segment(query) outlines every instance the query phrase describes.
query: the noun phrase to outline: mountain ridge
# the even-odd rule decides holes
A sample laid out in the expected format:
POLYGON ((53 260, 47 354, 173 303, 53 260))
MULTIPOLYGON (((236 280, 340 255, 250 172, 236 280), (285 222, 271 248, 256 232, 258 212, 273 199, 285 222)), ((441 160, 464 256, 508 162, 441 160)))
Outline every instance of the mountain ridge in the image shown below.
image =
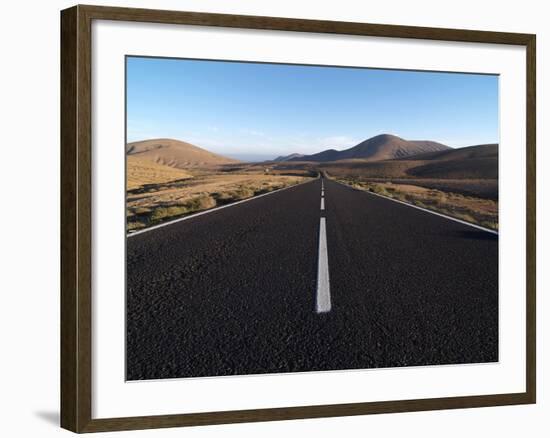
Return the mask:
POLYGON ((303 154, 297 153, 293 153, 285 156, 279 156, 272 160, 273 161, 278 162, 282 162, 291 160, 297 158, 303 157, 305 155, 303 154))
POLYGON ((448 146, 434 141, 426 140, 406 140, 400 137, 389 134, 381 134, 363 141, 352 147, 341 151, 333 149, 329 149, 315 154, 307 155, 297 158, 293 158, 287 161, 307 161, 324 162, 358 158, 376 161, 409 157, 422 153, 435 152, 452 149, 448 146))

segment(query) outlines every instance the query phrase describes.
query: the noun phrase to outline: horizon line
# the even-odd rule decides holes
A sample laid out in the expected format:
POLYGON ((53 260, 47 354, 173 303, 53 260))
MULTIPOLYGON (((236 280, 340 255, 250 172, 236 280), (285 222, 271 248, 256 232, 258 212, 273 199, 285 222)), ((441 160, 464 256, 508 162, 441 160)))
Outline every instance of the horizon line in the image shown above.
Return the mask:
POLYGON ((351 146, 340 149, 336 149, 335 147, 328 147, 313 153, 302 154, 300 151, 296 150, 290 153, 282 151, 270 153, 271 152, 262 153, 257 150, 234 152, 219 152, 218 148, 214 148, 216 151, 211 148, 178 138, 174 137, 165 137, 161 136, 157 137, 145 138, 140 140, 126 141, 126 145, 147 141, 164 140, 177 141, 189 144, 204 150, 210 152, 222 155, 226 154, 230 159, 230 155, 239 156, 249 155, 252 156, 269 156, 273 155, 276 158, 297 154, 307 156, 329 151, 336 151, 340 152, 348 150, 376 137, 385 136, 395 137, 404 141, 419 142, 423 141, 428 142, 434 142, 453 149, 459 149, 478 146, 489 145, 499 145, 499 141, 489 142, 478 142, 462 146, 451 146, 441 141, 428 139, 407 139, 396 134, 392 134, 386 132, 369 137, 351 146))

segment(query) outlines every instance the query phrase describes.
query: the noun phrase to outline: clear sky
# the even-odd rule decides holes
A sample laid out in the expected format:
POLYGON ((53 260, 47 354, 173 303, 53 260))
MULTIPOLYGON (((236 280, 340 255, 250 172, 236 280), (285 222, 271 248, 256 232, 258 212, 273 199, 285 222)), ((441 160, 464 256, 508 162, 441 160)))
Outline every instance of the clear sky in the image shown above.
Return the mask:
POLYGON ((189 142, 214 152, 242 159, 265 159, 297 152, 307 154, 330 148, 345 149, 375 135, 388 133, 412 140, 433 140, 455 147, 498 142, 498 77, 487 75, 398 71, 357 68, 327 67, 129 57, 127 61, 127 134, 129 142, 153 138, 173 138, 189 142))

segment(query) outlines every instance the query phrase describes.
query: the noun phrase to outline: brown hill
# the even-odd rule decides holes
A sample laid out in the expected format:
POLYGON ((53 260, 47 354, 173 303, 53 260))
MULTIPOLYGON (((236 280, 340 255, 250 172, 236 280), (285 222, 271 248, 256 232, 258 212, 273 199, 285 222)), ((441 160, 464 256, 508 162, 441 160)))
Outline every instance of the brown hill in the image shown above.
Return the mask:
POLYGON ((452 148, 442 144, 432 141, 411 141, 389 134, 381 134, 364 141, 351 148, 341 151, 330 149, 316 154, 301 156, 290 161, 307 161, 324 162, 355 159, 361 159, 371 161, 389 160, 407 157, 429 152, 445 151, 452 148))
POLYGON ((127 156, 126 168, 127 170, 127 189, 132 190, 148 184, 162 184, 178 180, 185 179, 192 177, 189 173, 183 170, 155 163, 145 158, 133 155, 127 156))
POLYGON ((469 147, 415 156, 412 160, 420 160, 424 164, 410 168, 407 172, 411 176, 423 178, 480 179, 498 179, 498 144, 488 144, 469 147))
POLYGON ((416 155, 407 159, 412 160, 461 160, 479 158, 498 158, 498 144, 486 144, 482 145, 479 145, 433 152, 429 152, 416 155))
POLYGON ((303 155, 298 153, 292 153, 292 154, 284 156, 279 156, 272 160, 272 161, 279 162, 283 162, 298 158, 303 157, 303 155))
POLYGON ((350 159, 321 163, 321 168, 334 175, 352 175, 357 177, 374 178, 420 178, 443 179, 498 179, 498 145, 490 144, 425 153, 401 159, 374 161, 366 159, 350 159))
POLYGON ((208 151, 194 145, 182 141, 171 139, 153 139, 138 142, 128 143, 126 149, 127 156, 138 156, 142 159, 166 166, 183 169, 187 168, 216 166, 226 164, 236 163, 237 161, 208 151))

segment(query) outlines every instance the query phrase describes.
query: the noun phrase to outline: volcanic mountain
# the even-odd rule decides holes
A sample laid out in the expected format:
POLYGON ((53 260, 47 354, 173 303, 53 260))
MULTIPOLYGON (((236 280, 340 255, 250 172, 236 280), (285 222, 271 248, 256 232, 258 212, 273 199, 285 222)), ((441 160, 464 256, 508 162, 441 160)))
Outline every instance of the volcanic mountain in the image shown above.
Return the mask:
POLYGON ((297 153, 294 153, 289 155, 283 156, 279 156, 272 161, 281 162, 289 161, 293 159, 297 159, 302 157, 305 155, 297 153))
POLYGON ((413 156, 422 153, 442 151, 450 149, 450 147, 433 141, 427 141, 408 140, 389 134, 383 134, 370 138, 348 149, 340 151, 332 149, 327 150, 314 154, 291 159, 290 161, 308 161, 325 162, 352 159, 362 159, 372 161, 388 160, 413 156))
POLYGON ((126 155, 138 157, 143 160, 147 160, 159 164, 182 169, 196 167, 204 167, 235 163, 238 161, 205 150, 192 144, 172 139, 153 139, 149 140, 141 141, 126 144, 126 155))
MULTIPOLYGON (((485 144, 473 146, 423 153, 408 157, 397 159, 375 161, 356 159, 352 159, 317 163, 317 167, 328 174, 337 177, 352 177, 376 180, 390 180, 396 183, 415 184, 435 188, 442 188, 459 193, 493 199, 498 199, 498 161, 499 149, 498 144, 485 144)), ((312 165, 309 163, 297 163, 296 165, 312 165)))

